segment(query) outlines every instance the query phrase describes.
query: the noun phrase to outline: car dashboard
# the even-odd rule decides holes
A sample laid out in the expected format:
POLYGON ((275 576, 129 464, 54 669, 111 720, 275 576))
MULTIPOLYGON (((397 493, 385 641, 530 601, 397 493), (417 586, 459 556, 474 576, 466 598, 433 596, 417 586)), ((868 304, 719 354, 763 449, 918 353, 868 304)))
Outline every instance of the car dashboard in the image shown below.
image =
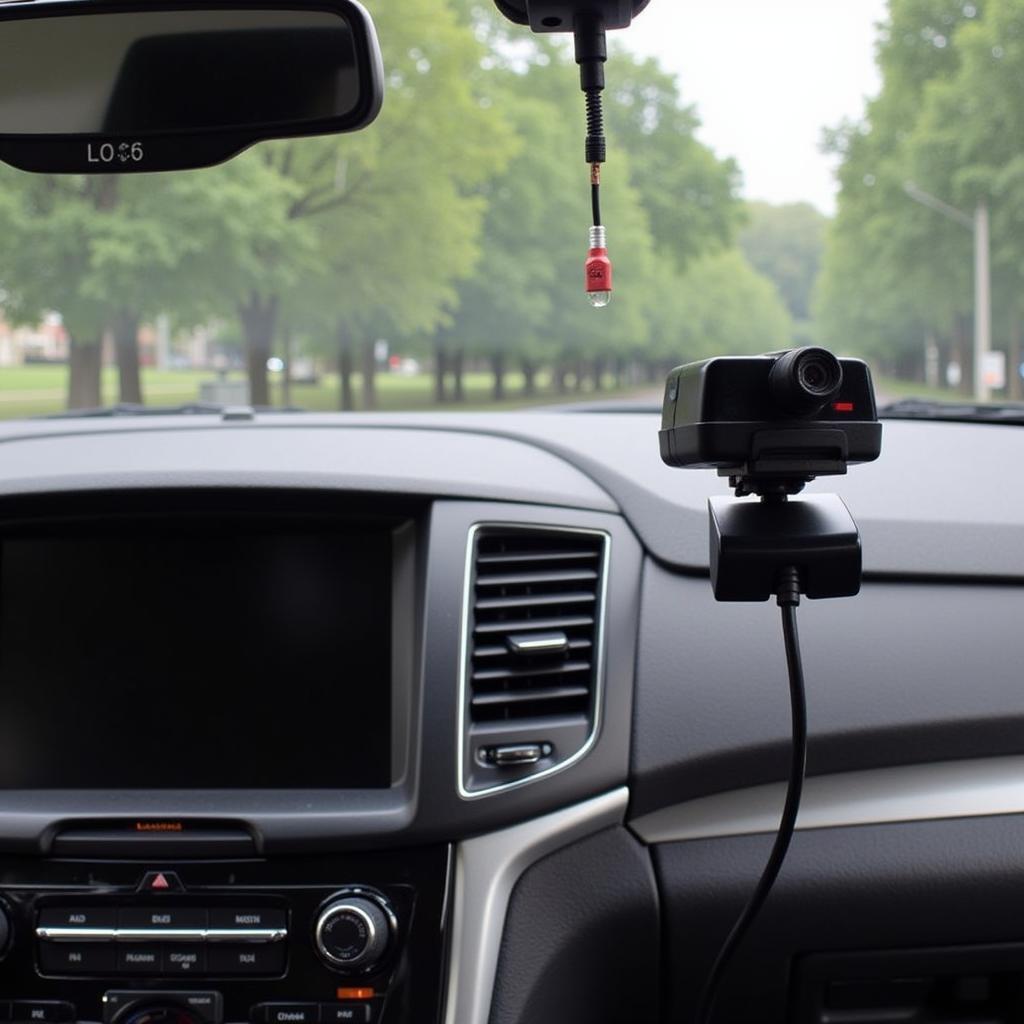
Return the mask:
MULTIPOLYGON (((726 492, 725 480, 661 465, 654 414, 543 413, 400 415, 239 414, 25 421, 0 425, 0 684, 0 951, 0 1019, 185 1024, 509 1024, 688 1021, 707 969, 763 866, 781 812, 789 737, 785 666, 774 608, 714 603, 708 581, 706 498, 726 492)), ((839 491, 863 530, 865 583, 860 597, 802 607, 811 737, 808 788, 793 848, 777 887, 722 991, 716 1020, 765 1022, 1015 1021, 1024 1005, 1024 932, 1017 894, 1024 872, 1024 725, 1017 592, 1024 574, 1024 525, 1007 470, 1024 452, 1018 430, 990 425, 887 422, 883 460, 811 489, 839 491)))

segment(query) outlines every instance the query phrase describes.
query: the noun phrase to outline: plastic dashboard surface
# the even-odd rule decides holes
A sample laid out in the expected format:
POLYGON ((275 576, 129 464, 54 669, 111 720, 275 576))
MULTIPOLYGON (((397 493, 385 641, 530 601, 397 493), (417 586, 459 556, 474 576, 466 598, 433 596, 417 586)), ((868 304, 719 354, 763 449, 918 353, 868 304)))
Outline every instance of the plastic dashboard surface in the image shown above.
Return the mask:
MULTIPOLYGON (((672 470, 663 465, 658 452, 657 415, 541 412, 466 414, 276 414, 258 416, 252 423, 221 423, 218 417, 17 421, 0 424, 0 493, 143 485, 201 484, 213 478, 224 483, 336 487, 531 502, 607 511, 621 510, 648 550, 662 563, 687 571, 707 570, 706 499, 729 490, 713 473, 672 470), (144 446, 136 436, 142 431, 153 435, 144 446)), ((812 485, 816 492, 836 491, 845 499, 862 529, 868 574, 1024 578, 1024 521, 1018 512, 1021 487, 1011 472, 1024 456, 1024 430, 1007 426, 889 421, 884 425, 882 458, 875 464, 854 467, 848 476, 812 485)))
MULTIPOLYGON (((425 841, 485 832, 603 792, 632 778, 634 812, 783 777, 785 762, 784 688, 775 617, 768 606, 727 608, 713 603, 706 580, 706 497, 725 490, 713 474, 666 469, 658 458, 655 415, 523 413, 486 415, 266 415, 244 424, 207 417, 11 422, 0 425, 0 501, 101 492, 213 487, 327 492, 424 501, 419 565, 423 631, 418 650, 419 682, 410 696, 411 771, 387 802, 357 794, 309 809, 329 814, 313 829, 285 806, 259 817, 258 832, 270 849, 338 837, 367 844, 386 835, 425 841), (607 528, 613 535, 613 622, 608 633, 607 712, 599 743, 583 762, 539 784, 467 805, 453 793, 458 620, 468 529, 482 520, 607 528)), ((1024 752, 1024 719, 1015 670, 1022 653, 1013 581, 1024 578, 1024 523, 1013 495, 1020 486, 1001 469, 1024 458, 1024 432, 1009 427, 887 422, 883 460, 813 488, 838 490, 863 528, 869 583, 857 600, 804 606, 811 691, 812 772, 825 772, 1024 752)), ((26 797, 16 835, 35 843, 50 818, 26 797)), ((266 801, 237 802, 234 808, 253 815, 266 801)), ((216 795, 204 794, 206 814, 217 811, 216 795)))

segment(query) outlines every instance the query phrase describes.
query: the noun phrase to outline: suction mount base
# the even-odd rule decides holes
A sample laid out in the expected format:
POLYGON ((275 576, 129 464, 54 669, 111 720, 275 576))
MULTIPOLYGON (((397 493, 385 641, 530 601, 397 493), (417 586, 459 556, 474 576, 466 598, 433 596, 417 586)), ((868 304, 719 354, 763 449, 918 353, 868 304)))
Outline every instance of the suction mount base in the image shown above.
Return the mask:
POLYGON ((754 502, 727 498, 713 498, 709 500, 711 580, 716 600, 724 602, 764 602, 776 596, 784 571, 795 567, 799 573, 801 592, 810 599, 836 598, 856 595, 860 591, 862 574, 862 550, 858 527, 842 499, 833 494, 788 498, 783 494, 754 502))

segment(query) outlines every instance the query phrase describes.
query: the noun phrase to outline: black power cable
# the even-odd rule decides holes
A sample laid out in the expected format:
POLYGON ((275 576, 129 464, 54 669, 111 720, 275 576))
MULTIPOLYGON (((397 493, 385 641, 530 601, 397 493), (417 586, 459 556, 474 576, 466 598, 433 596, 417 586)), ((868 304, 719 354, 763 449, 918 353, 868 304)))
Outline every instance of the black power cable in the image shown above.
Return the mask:
POLYGON ((581 87, 585 95, 587 131, 585 149, 585 159, 591 170, 591 187, 594 226, 603 226, 600 198, 601 176, 601 166, 607 159, 603 94, 606 85, 605 76, 605 63, 607 59, 607 41, 602 19, 597 16, 581 16, 576 19, 574 35, 576 60, 580 67, 581 87))
POLYGON ((713 964, 701 994, 695 1019, 696 1024, 709 1024, 721 984, 729 965, 764 905, 781 870, 793 837, 800 806, 806 769, 807 747, 807 720, 805 686, 796 610, 800 602, 800 583, 798 570, 789 567, 783 574, 777 593, 777 600, 781 610, 784 641, 788 668, 792 727, 791 759, 786 799, 778 831, 768 861, 753 893, 728 935, 713 964))
POLYGON ((601 196, 602 168, 607 159, 603 94, 606 86, 605 69, 608 53, 605 25, 601 13, 577 14, 574 21, 575 58, 580 70, 580 84, 586 100, 587 133, 585 155, 590 171, 592 214, 589 251, 585 267, 586 294, 594 308, 604 308, 612 300, 613 270, 608 251, 607 233, 603 224, 601 196))

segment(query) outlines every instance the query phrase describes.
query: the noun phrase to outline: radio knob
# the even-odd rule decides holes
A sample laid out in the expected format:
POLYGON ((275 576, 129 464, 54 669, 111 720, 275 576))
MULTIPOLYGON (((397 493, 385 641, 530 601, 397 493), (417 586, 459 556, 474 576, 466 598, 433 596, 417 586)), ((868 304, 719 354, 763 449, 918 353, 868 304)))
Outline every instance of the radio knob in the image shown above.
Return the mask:
POLYGON ((338 971, 366 971, 372 969, 385 955, 391 942, 395 927, 395 917, 386 903, 365 895, 350 895, 332 902, 321 913, 317 922, 315 936, 317 950, 328 966, 338 971))
POLYGON ((202 1018, 182 1006, 155 1004, 147 1004, 142 1006, 134 1005, 127 1008, 125 1012, 115 1018, 119 1024, 202 1024, 202 1018))

